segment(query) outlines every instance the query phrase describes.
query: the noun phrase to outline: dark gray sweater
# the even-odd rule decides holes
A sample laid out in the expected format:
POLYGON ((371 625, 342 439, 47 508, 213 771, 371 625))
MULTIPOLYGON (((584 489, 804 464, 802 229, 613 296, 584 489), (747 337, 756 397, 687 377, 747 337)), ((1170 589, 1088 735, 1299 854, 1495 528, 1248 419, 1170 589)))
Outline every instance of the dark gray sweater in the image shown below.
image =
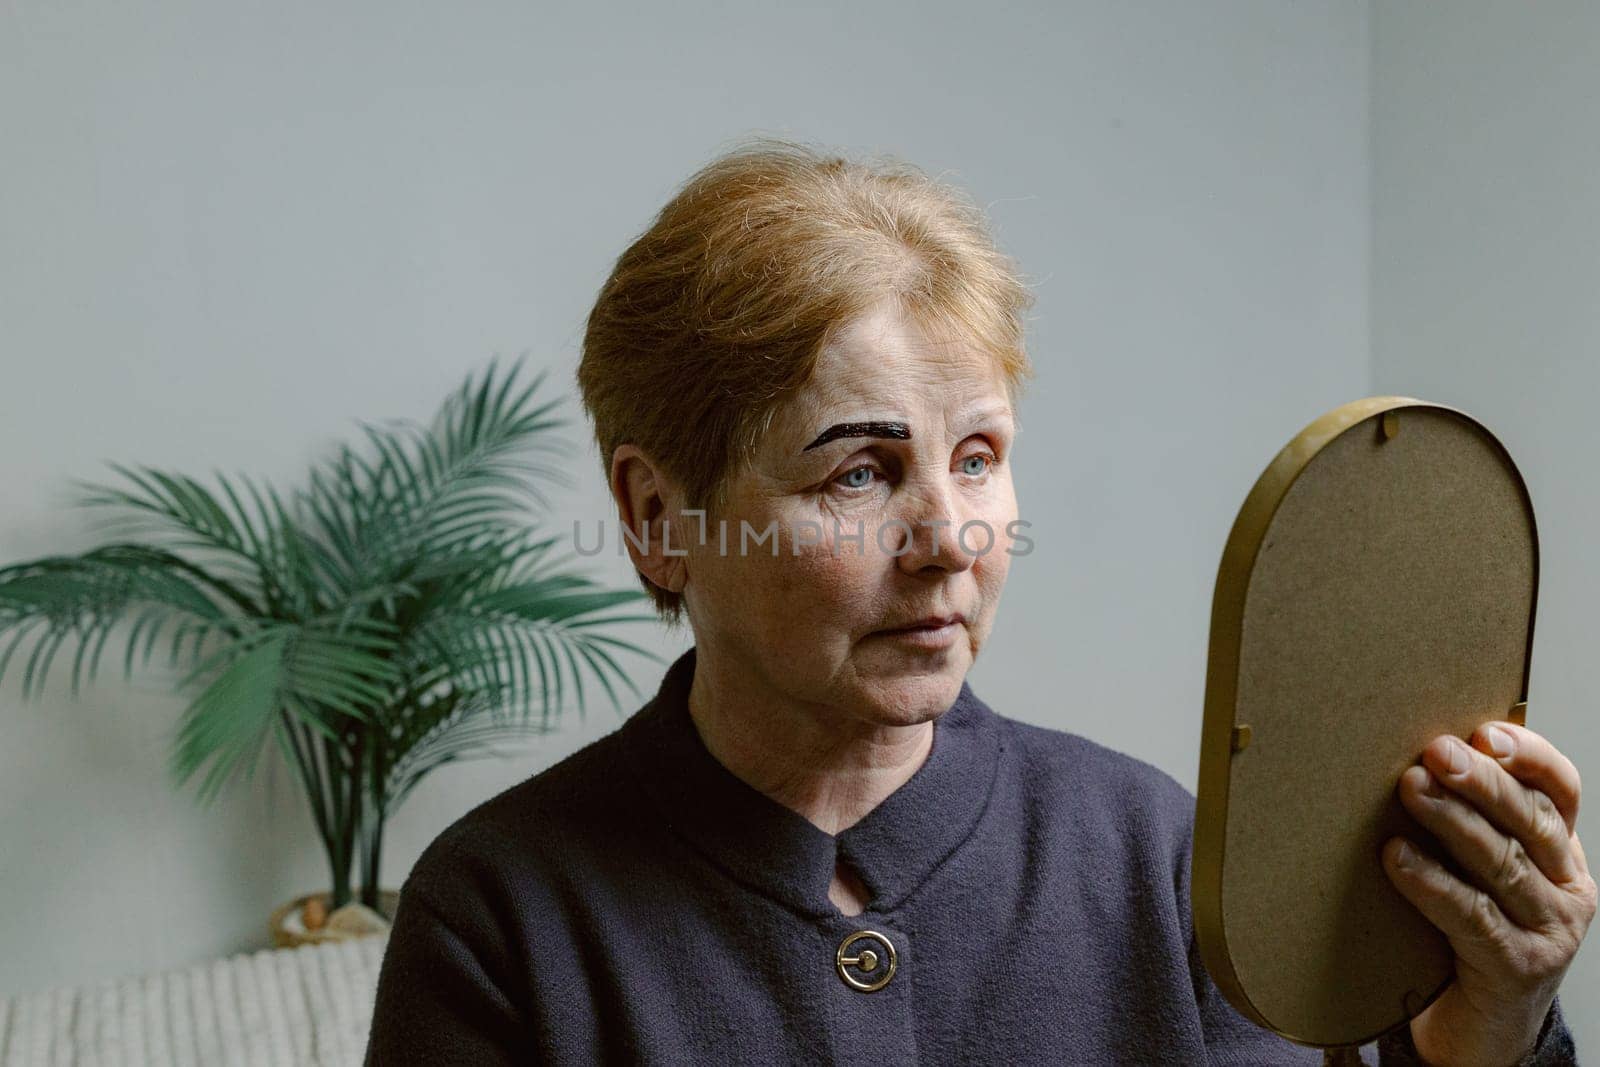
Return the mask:
MULTIPOLYGON (((1155 766, 1071 733, 1037 727, 996 714, 964 683, 956 702, 937 720, 930 755, 908 781, 856 824, 833 836, 735 777, 704 747, 686 707, 696 652, 691 648, 669 667, 654 698, 612 733, 470 811, 430 844, 406 879, 383 963, 366 1059, 368 1067, 410 1064, 973 1064, 1321 1064, 1322 1054, 1251 1024, 1220 995, 1200 961, 1188 903, 1194 795, 1155 766), (860 916, 844 916, 827 897, 838 856, 854 865, 873 901, 860 916)), ((1529 1064, 1576 1063, 1558 999, 1529 1064)), ((1367 1063, 1415 1064, 1407 1026, 1364 1048, 1367 1063)))

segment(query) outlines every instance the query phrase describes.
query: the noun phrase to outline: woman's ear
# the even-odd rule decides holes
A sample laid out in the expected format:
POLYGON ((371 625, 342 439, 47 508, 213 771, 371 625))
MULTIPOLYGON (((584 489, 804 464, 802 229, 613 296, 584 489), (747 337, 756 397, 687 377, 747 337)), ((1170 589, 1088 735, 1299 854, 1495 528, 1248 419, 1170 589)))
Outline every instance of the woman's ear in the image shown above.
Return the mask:
POLYGON ((659 465, 635 445, 623 444, 613 452, 611 470, 611 490, 617 505, 620 523, 619 534, 637 570, 654 584, 670 592, 681 593, 687 581, 687 528, 679 513, 680 492, 659 465))

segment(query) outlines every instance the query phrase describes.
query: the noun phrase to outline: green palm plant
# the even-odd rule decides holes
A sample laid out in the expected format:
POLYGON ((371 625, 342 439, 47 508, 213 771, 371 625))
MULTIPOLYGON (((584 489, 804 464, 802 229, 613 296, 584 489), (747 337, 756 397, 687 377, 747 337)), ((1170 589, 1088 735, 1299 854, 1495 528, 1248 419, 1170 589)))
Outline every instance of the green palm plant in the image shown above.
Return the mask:
POLYGON ((368 448, 345 446, 310 469, 309 486, 284 496, 243 476, 215 474, 220 494, 186 476, 110 463, 127 486, 83 484, 82 506, 112 508, 119 539, 78 555, 47 557, 0 568, 1 677, 24 638, 34 635, 21 690, 36 697, 61 646, 76 641, 70 685, 76 697, 85 665, 92 682, 112 628, 129 622, 122 665, 128 677, 167 635, 170 666, 189 668, 177 687, 196 691, 173 732, 169 766, 179 789, 200 773, 199 796, 206 805, 242 770, 250 778, 270 737, 302 781, 330 865, 333 908, 352 900, 351 869, 359 853, 361 903, 380 910, 378 881, 385 822, 424 776, 449 761, 497 755, 495 742, 549 731, 570 690, 585 715, 584 670, 598 680, 620 712, 614 678, 640 694, 612 654, 621 650, 661 658, 605 631, 617 624, 655 619, 616 611, 645 597, 640 589, 607 590, 568 568, 527 507, 528 499, 549 508, 537 480, 566 481, 546 460, 565 452, 552 402, 532 403, 544 373, 522 386, 520 361, 502 376, 495 362, 445 400, 430 426, 404 420, 361 424, 368 448))

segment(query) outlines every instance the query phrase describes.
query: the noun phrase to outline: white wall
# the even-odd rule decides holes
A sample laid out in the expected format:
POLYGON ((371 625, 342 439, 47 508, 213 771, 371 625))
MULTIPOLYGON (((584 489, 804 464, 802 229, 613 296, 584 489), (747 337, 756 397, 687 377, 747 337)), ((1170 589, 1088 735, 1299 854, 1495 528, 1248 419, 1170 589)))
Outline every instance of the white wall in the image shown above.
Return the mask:
MULTIPOLYGON (((904 156, 969 186, 1039 286, 1031 342, 1040 373, 1024 408, 1017 488, 1039 550, 1016 561, 995 637, 973 672, 974 688, 1005 714, 1085 734, 1152 761, 1194 786, 1211 592, 1221 547, 1241 497, 1280 445, 1322 411, 1368 393, 1368 30, 1365 4, 1209 3, 840 5, 832 13, 775 5, 546 5, 60 4, 14 0, 0 9, 0 291, 5 368, 0 400, 0 560, 89 546, 83 520, 60 506, 69 479, 101 478, 107 458, 193 472, 244 469, 293 485, 307 460, 363 418, 428 414, 442 394, 493 354, 532 350, 567 388, 586 311, 611 262, 683 178, 737 134, 765 131, 904 156)), ((261 945, 269 909, 326 879, 304 804, 280 759, 207 812, 165 779, 167 739, 180 707, 157 674, 123 685, 114 669, 75 702, 58 668, 42 703, 22 705, 14 669, 0 695, 0 992, 132 973, 261 945)), ((383 881, 396 886, 423 845, 466 808, 616 727, 621 717, 603 705, 583 724, 516 759, 447 769, 420 790, 393 822, 383 881)), ((570 514, 607 514, 594 457, 578 453, 570 514)), ((661 670, 645 662, 636 678, 650 692, 661 670)))
MULTIPOLYGON (((1375 392, 1412 395, 1460 407, 1478 417, 1507 445, 1529 486, 1539 530, 1541 568, 1527 726, 1547 737, 1576 764, 1587 783, 1600 783, 1600 737, 1593 728, 1600 661, 1595 654, 1594 598, 1600 574, 1591 539, 1600 513, 1594 470, 1600 455, 1600 427, 1593 405, 1600 392, 1600 145, 1594 134, 1600 82, 1600 7, 1580 2, 1516 5, 1461 0, 1447 5, 1393 3, 1375 5, 1373 68, 1373 341, 1375 392)), ((1580 1051, 1599 1049, 1600 930, 1592 930, 1561 989, 1580 1051)), ((1600 802, 1592 784, 1579 816, 1579 836, 1600 865, 1600 802)))

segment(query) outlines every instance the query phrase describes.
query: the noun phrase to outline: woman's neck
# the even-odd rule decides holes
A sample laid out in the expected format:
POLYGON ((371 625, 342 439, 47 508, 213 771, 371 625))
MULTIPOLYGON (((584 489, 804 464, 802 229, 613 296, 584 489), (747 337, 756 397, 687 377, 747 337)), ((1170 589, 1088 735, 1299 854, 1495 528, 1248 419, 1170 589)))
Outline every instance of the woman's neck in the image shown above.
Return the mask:
POLYGON ((906 725, 886 724, 860 719, 837 707, 799 701, 743 675, 720 670, 699 655, 688 700, 690 714, 703 743, 719 763, 747 784, 806 818, 827 833, 836 834, 857 822, 909 779, 920 768, 931 751, 933 720, 906 725))

